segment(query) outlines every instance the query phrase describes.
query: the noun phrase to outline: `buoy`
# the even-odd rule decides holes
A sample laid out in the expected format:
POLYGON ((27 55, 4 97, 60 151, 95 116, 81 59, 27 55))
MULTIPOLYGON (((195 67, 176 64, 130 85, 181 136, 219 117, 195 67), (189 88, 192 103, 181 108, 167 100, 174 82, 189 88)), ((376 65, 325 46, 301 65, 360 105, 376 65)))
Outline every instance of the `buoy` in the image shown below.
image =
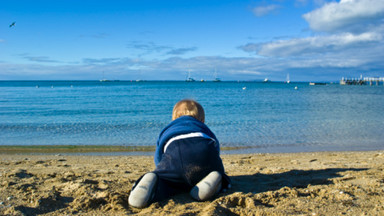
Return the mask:
POLYGON ((296 85, 294 89, 297 90, 298 90, 298 87, 296 85))

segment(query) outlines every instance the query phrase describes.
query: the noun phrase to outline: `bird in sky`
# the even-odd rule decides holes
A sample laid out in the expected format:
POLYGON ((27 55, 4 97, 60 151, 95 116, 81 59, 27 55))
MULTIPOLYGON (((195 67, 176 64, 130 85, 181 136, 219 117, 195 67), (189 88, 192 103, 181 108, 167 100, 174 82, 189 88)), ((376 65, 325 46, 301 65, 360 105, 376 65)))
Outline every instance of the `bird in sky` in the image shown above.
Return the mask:
POLYGON ((9 26, 10 28, 15 26, 16 22, 12 22, 9 26))

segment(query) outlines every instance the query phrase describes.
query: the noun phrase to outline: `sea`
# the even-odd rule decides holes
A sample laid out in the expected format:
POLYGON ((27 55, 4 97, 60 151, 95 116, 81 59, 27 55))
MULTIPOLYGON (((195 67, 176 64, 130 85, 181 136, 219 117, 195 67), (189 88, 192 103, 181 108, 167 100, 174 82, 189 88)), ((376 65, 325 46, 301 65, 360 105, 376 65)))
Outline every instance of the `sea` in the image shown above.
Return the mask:
POLYGON ((263 153, 329 151, 360 151, 384 149, 384 85, 344 86, 339 84, 311 85, 307 83, 259 82, 194 82, 172 81, 113 81, 109 82, 91 81, 0 81, 0 145, 108 145, 131 146, 154 146, 161 130, 171 122, 172 109, 175 103, 185 98, 197 100, 205 109, 207 126, 216 134, 222 147, 240 147, 236 150, 224 151, 222 153, 263 153))

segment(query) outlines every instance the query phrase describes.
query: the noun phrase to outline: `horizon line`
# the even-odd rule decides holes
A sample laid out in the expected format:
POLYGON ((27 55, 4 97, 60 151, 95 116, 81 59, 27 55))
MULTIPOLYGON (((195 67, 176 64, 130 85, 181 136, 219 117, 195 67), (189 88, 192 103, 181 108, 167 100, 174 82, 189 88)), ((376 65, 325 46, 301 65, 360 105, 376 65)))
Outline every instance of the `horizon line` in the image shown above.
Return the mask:
MULTIPOLYGON (((122 82, 187 82, 194 83, 215 82, 219 83, 222 82, 252 82, 271 83, 287 83, 287 81, 283 80, 270 80, 266 82, 262 79, 244 80, 222 80, 218 81, 212 80, 197 80, 193 81, 181 80, 153 80, 135 79, 137 80, 129 79, 124 79, 120 80, 118 79, 114 80, 110 80, 106 79, 107 80, 87 79, 33 79, 21 80, 23 79, 17 80, 19 79, 1 80, 0 78, 0 82, 37 82, 35 81, 44 82, 97 82, 103 83, 122 82)), ((319 82, 326 83, 333 83, 338 82, 342 79, 335 81, 307 81, 309 80, 303 81, 290 81, 290 83, 303 83, 312 82, 321 83, 319 82)))

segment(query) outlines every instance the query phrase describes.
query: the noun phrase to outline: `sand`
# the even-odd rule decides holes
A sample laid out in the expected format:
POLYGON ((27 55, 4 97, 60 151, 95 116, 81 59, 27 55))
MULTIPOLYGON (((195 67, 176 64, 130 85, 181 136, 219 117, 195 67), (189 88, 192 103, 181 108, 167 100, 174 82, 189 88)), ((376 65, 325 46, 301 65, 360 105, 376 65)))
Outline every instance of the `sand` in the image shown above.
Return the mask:
POLYGON ((233 183, 232 188, 209 201, 201 202, 194 201, 188 194, 180 194, 162 202, 155 203, 144 209, 131 208, 127 203, 131 187, 138 177, 154 168, 153 157, 147 156, 84 156, 12 154, 0 154, 0 215, 132 215, 290 215, 384 215, 384 151, 371 151, 369 152, 328 152, 306 153, 226 155, 222 156, 225 168, 233 183))

